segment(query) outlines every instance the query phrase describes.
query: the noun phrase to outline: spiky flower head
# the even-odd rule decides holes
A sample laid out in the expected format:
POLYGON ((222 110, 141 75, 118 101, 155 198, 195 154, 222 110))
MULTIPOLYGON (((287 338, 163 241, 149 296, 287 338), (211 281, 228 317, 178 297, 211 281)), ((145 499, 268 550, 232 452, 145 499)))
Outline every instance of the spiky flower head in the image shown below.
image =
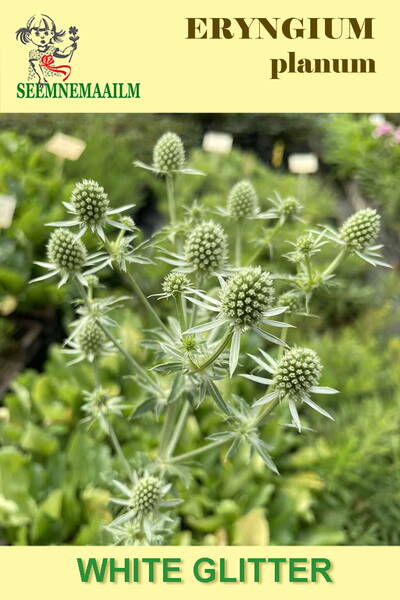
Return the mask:
POLYGON ((295 397, 302 393, 307 394, 312 386, 318 384, 320 378, 322 367, 319 357, 313 350, 306 348, 293 348, 285 353, 278 363, 274 377, 274 383, 278 391, 283 395, 287 395, 295 397))
POLYGON ((282 200, 280 209, 281 215, 287 219, 291 218, 300 212, 302 207, 299 201, 294 197, 288 197, 282 200))
POLYGON ((278 306, 286 306, 290 312, 295 312, 301 309, 302 304, 301 301, 301 297, 297 294, 293 292, 286 292, 280 295, 278 299, 278 306))
POLYGON ((130 507, 138 516, 144 516, 152 512, 157 508, 162 496, 162 489, 163 485, 161 481, 152 475, 146 475, 138 480, 134 488, 130 500, 130 507))
POLYGON ((175 296, 184 292, 190 287, 190 282, 187 276, 183 273, 176 272, 172 272, 167 274, 163 281, 162 286, 164 293, 175 296))
POLYGON ((309 233, 299 237, 296 242, 296 250, 304 256, 307 256, 313 253, 316 243, 315 238, 312 233, 309 233))
POLYGON ((78 343, 81 350, 87 357, 95 358, 101 354, 106 341, 105 335, 99 326, 93 321, 87 320, 78 335, 78 343))
POLYGON ((84 179, 75 185, 71 195, 71 203, 81 223, 90 226, 98 225, 104 220, 109 206, 109 199, 103 188, 95 180, 84 179))
POLYGON ((185 153, 183 144, 181 139, 176 133, 167 132, 158 139, 153 151, 153 165, 156 170, 161 172, 168 173, 176 171, 183 168, 185 160, 185 153))
POLYGON ((201 223, 194 228, 186 239, 185 248, 185 258, 187 263, 198 271, 204 274, 210 273, 219 269, 223 266, 226 259, 227 251, 227 237, 221 226, 211 221, 201 223))
POLYGON ((275 292, 270 275, 259 267, 246 267, 230 279, 222 292, 221 299, 223 313, 237 325, 241 327, 246 327, 255 325, 261 321, 263 317, 263 313, 269 309, 273 304, 275 296, 275 292))
POLYGON ((363 251, 365 249, 375 240, 379 233, 380 227, 380 217, 376 210, 368 208, 363 210, 359 210, 344 222, 339 232, 341 240, 343 241, 353 250, 363 251))
POLYGON ((231 190, 228 199, 228 209, 230 216, 234 219, 239 220, 253 216, 257 212, 258 206, 258 201, 257 194, 253 186, 250 182, 244 180, 235 184, 231 190))
POLYGON ((47 254, 49 261, 62 271, 69 273, 75 273, 80 271, 85 263, 87 256, 86 248, 83 243, 79 240, 70 232, 64 229, 56 229, 50 236, 47 248, 47 254))

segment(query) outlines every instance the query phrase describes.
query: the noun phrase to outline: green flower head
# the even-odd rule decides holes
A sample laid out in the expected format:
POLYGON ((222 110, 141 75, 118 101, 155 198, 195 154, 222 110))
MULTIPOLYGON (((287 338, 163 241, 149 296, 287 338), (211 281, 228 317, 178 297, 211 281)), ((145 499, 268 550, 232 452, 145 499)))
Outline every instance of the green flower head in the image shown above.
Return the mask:
POLYGON ((286 352, 278 363, 274 377, 274 381, 276 388, 282 395, 297 396, 301 393, 308 393, 312 387, 318 384, 320 378, 322 367, 319 357, 314 351, 306 348, 294 348, 286 352))
POLYGON ((158 139, 153 151, 153 165, 156 170, 163 173, 170 173, 183 168, 185 160, 185 153, 183 144, 181 139, 176 133, 167 132, 158 139))
POLYGON ((223 267, 226 260, 227 252, 227 237, 221 226, 211 221, 207 221, 199 224, 193 229, 187 238, 185 245, 185 259, 188 264, 200 273, 207 274, 211 273, 223 267))
POLYGON ((222 293, 221 299, 222 303, 222 312, 237 325, 241 327, 249 327, 260 323, 263 317, 263 313, 272 307, 275 297, 275 293, 272 280, 269 273, 265 272, 259 267, 248 267, 242 269, 239 273, 233 276, 228 282, 222 293))
POLYGON ((71 195, 71 203, 81 223, 91 227, 102 223, 105 218, 109 205, 109 199, 103 188, 95 180, 84 179, 75 185, 71 195))
POLYGON ((56 266, 59 270, 72 274, 80 271, 85 263, 87 256, 86 248, 81 241, 77 240, 73 234, 67 230, 61 229, 57 229, 51 234, 47 248, 47 252, 48 260, 56 266))
POLYGON ((343 224, 339 232, 340 237, 343 242, 345 242, 350 249, 360 251, 364 250, 375 240, 379 233, 380 229, 380 217, 376 210, 368 208, 357 212, 347 219, 343 224))
POLYGON ((238 220, 254 216, 258 209, 258 200, 256 192, 254 188, 250 182, 243 180, 234 185, 230 192, 228 199, 228 212, 233 219, 238 220))

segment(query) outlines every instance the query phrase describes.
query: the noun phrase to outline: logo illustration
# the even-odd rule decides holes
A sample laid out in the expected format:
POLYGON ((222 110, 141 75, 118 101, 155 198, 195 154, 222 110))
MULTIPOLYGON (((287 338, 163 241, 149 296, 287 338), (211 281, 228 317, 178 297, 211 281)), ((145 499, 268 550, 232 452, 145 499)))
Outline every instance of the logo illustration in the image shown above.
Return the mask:
POLYGON ((70 63, 78 45, 78 29, 74 26, 69 27, 68 31, 70 44, 64 46, 65 31, 57 28, 56 24, 52 18, 44 14, 40 14, 30 17, 25 27, 19 28, 16 32, 16 38, 23 44, 32 46, 28 55, 28 81, 34 81, 40 84, 59 81, 66 81, 69 77, 71 73, 71 68, 70 64, 57 64, 55 59, 68 59, 68 63, 70 63))

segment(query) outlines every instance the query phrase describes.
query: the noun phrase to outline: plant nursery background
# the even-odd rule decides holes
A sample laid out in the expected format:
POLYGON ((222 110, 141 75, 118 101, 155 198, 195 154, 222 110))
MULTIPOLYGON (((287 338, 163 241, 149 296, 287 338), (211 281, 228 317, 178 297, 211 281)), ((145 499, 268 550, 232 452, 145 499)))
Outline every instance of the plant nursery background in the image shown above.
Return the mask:
MULTIPOLYGON (((255 456, 249 461, 241 452, 226 461, 220 449, 198 458, 191 467, 191 477, 177 481, 177 494, 185 501, 176 508, 178 517, 170 544, 313 545, 400 545, 400 368, 400 115, 231 114, 227 115, 79 115, 1 115, 0 119, 0 544, 108 544, 103 527, 112 520, 110 476, 117 460, 103 432, 82 424, 83 392, 90 387, 92 371, 84 362, 67 368, 69 357, 61 352, 72 310, 69 291, 51 280, 28 286, 29 280, 39 274, 33 261, 44 259, 49 230, 45 223, 65 219, 62 201, 67 201, 76 182, 88 177, 103 185, 115 207, 135 203, 129 213, 145 239, 163 227, 168 209, 162 178, 132 165, 135 160, 151 163, 153 146, 162 134, 171 130, 182 137, 190 167, 206 173, 205 177, 180 177, 175 188, 179 204, 197 208, 204 216, 225 224, 216 209, 225 207, 230 188, 243 178, 253 183, 262 210, 269 210, 268 197, 296 197, 304 208, 304 223, 288 222, 278 234, 272 255, 266 247, 258 262, 274 274, 291 267, 286 256, 301 228, 311 229, 323 222, 337 228, 352 212, 369 207, 377 209, 383 221, 379 240, 391 269, 373 268, 353 256, 343 263, 335 279, 340 285, 317 289, 312 310, 319 318, 293 317, 294 337, 317 352, 324 366, 324 384, 340 390, 340 394, 324 397, 324 407, 336 417, 333 422, 309 411, 304 415, 305 431, 283 428, 283 414, 265 423, 264 434, 281 475, 274 474, 255 456), (57 131, 84 140, 86 148, 77 160, 65 160, 48 151, 46 144, 57 131), (299 153, 313 154, 319 161, 314 173, 299 173, 290 157, 299 153), (234 140, 231 148, 203 142, 206 133, 227 133, 234 140), (8 216, 5 197, 16 198, 15 210, 8 216)), ((131 400, 131 407, 114 425, 126 456, 136 461, 157 451, 157 415, 149 411, 139 425, 136 418, 146 393, 131 377, 123 357, 113 354, 102 359, 102 385, 131 400)), ((137 298, 110 270, 102 280, 108 292, 130 296, 130 304, 116 311, 121 342, 144 367, 151 351, 141 345, 150 321, 137 298)), ((178 446, 181 453, 190 452, 205 437, 213 433, 218 421, 213 404, 208 398, 190 418, 178 446)), ((134 264, 135 274, 147 296, 161 292, 161 282, 171 267, 153 256, 154 265, 134 264)), ((256 387, 243 378, 235 377, 228 381, 229 393, 253 402, 256 387)), ((249 226, 243 251, 252 256, 257 244, 249 226)), ((243 352, 255 353, 261 342, 249 335, 243 343, 243 352)), ((162 316, 167 304, 154 299, 162 316)))

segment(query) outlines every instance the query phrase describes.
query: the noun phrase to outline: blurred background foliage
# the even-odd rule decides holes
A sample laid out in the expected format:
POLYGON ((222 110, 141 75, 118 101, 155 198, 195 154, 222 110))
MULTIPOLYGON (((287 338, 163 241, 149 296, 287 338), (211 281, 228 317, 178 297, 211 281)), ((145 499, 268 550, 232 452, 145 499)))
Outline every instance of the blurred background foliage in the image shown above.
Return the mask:
MULTIPOLYGON (((208 454, 193 469, 189 487, 180 481, 178 491, 185 501, 179 508, 180 525, 172 544, 400 544, 400 453, 399 430, 400 375, 399 236, 400 224, 400 145, 387 136, 374 135, 375 127, 367 115, 4 115, 0 117, 0 194, 16 196, 17 206, 11 226, 0 230, 0 503, 0 541, 13 544, 93 544, 110 542, 101 526, 110 521, 110 481, 119 467, 102 432, 80 426, 82 392, 92 388, 91 369, 83 364, 68 368, 59 348, 72 314, 69 293, 51 284, 26 285, 35 270, 32 261, 43 258, 48 231, 44 223, 63 218, 62 200, 67 200, 74 182, 84 177, 96 179, 106 188, 114 205, 136 203, 132 216, 147 236, 162 225, 166 212, 164 186, 154 175, 131 165, 135 159, 151 162, 151 149, 160 135, 170 129, 183 137, 191 166, 207 173, 207 178, 180 177, 177 188, 180 202, 192 207, 197 200, 208 217, 218 219, 214 208, 225 204, 230 187, 243 177, 251 180, 259 195, 262 209, 268 207, 267 198, 275 193, 297 196, 303 202, 306 225, 328 222, 337 226, 349 213, 368 204, 383 214, 382 240, 393 271, 372 270, 355 260, 346 261, 339 274, 341 285, 317 294, 313 308, 319 319, 292 318, 297 327, 291 339, 316 349, 324 365, 324 384, 338 388, 342 394, 324 400, 337 421, 327 422, 308 413, 302 418, 313 431, 300 435, 284 427, 285 412, 267 424, 264 433, 282 475, 275 477, 255 457, 248 466, 244 455, 226 463, 218 451, 208 454), (63 163, 45 150, 44 144, 57 130, 84 139, 88 146, 79 160, 63 163), (319 174, 304 178, 289 173, 286 165, 289 153, 316 152, 320 162, 319 174), (200 149, 204 133, 211 130, 232 133, 235 147, 229 154, 208 153, 200 149)), ((147 413, 140 425, 130 413, 114 422, 127 456, 137 458, 140 453, 156 455, 158 423, 147 413)), ((135 297, 117 315, 124 344, 145 365, 147 357, 140 344, 146 317, 135 297)), ((143 392, 129 377, 125 364, 115 355, 103 359, 102 383, 138 406, 143 402, 143 392)), ((182 453, 192 449, 218 426, 219 419, 207 401, 190 421, 179 448, 182 453)), ((260 259, 273 273, 293 268, 283 256, 300 230, 292 223, 278 237, 273 256, 266 252, 260 259)), ((160 280, 168 270, 165 264, 137 266, 137 275, 147 294, 159 292, 160 280)), ((230 390, 252 401, 255 385, 238 377, 229 382, 230 390)), ((115 294, 124 293, 120 281, 110 274, 106 284, 115 294)), ((252 244, 262 229, 247 232, 245 251, 252 255, 252 244)), ((249 334, 242 351, 253 352, 259 342, 249 334)), ((386 115, 395 128, 400 116, 386 115)), ((173 310, 167 302, 159 303, 159 310, 173 310)))

